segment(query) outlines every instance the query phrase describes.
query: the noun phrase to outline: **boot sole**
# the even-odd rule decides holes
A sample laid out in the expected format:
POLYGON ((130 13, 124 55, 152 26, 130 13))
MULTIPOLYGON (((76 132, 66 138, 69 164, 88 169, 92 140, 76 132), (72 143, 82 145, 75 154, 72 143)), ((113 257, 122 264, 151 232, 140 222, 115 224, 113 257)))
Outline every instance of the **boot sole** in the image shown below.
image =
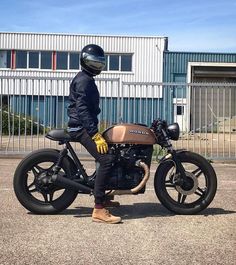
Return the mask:
POLYGON ((105 221, 100 219, 94 218, 92 218, 93 223, 94 222, 97 222, 111 224, 116 224, 121 222, 121 219, 117 221, 105 221))

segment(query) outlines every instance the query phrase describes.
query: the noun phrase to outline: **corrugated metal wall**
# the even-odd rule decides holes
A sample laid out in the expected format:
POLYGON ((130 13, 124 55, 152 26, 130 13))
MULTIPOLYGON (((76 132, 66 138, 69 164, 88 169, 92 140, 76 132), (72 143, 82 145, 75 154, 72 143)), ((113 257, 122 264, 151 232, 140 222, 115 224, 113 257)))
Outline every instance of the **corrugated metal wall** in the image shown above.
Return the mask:
MULTIPOLYGON (((146 124, 150 126, 154 118, 158 118, 163 117, 162 104, 162 100, 158 99, 138 98, 122 98, 122 103, 119 98, 109 97, 102 97, 100 100, 101 113, 99 117, 100 123, 103 126, 107 127, 118 122, 139 123, 146 124), (119 112, 120 106, 117 105, 122 104, 122 108, 119 112)), ((23 96, 17 96, 19 95, 9 97, 10 106, 10 110, 23 116, 29 116, 36 119, 36 120, 41 126, 49 128, 58 128, 67 127, 68 118, 67 113, 67 108, 69 104, 68 97, 32 96, 33 95, 23 96)))
MULTIPOLYGON (((220 117, 233 116, 235 115, 235 85, 231 90, 228 86, 225 89, 224 85, 219 83, 219 88, 216 87, 208 89, 203 86, 202 88, 198 87, 182 85, 177 86, 172 90, 165 90, 164 98, 170 99, 169 100, 168 104, 174 104, 174 107, 178 105, 186 107, 187 112, 185 112, 186 119, 188 122, 188 129, 192 130, 206 126, 215 114, 216 111, 220 117), (189 96, 189 104, 175 104, 176 98, 183 101, 189 96), (220 107, 220 103, 215 99, 219 98, 226 106, 230 105, 232 110, 226 110, 225 106, 220 107), (218 110, 222 108, 222 113, 218 110), (208 110, 208 115, 206 115, 206 110, 208 110), (195 117, 194 120, 190 117, 195 117), (214 111, 214 114, 210 113, 214 111), (204 117, 204 122, 202 121, 204 117)), ((166 82, 186 83, 190 81, 188 69, 189 63, 211 63, 215 65, 223 62, 225 66, 236 63, 236 53, 206 53, 196 52, 198 53, 190 52, 172 52, 164 51, 163 81, 166 82)))
MULTIPOLYGON (((188 62, 205 62, 226 63, 236 63, 236 53, 229 54, 225 53, 202 53, 180 52, 169 52, 165 51, 164 54, 164 59, 163 78, 163 82, 173 82, 177 81, 175 76, 180 75, 187 76, 187 72, 188 62)), ((184 79, 186 80, 182 80, 182 82, 186 82, 188 80, 184 79)))
MULTIPOLYGON (((51 34, 17 33, 0 33, 0 49, 31 50, 63 51, 79 51, 86 45, 90 43, 94 43, 103 47, 106 53, 133 53, 133 72, 119 73, 102 73, 99 77, 106 78, 121 78, 121 81, 132 82, 162 82, 163 58, 163 52, 166 46, 167 38, 163 37, 139 37, 117 36, 104 36, 82 35, 51 34)), ((67 77, 69 73, 62 72, 40 71, 22 71, 25 75, 34 77, 37 76, 44 76, 53 75, 53 77, 67 77)), ((20 75, 21 71, 16 70, 15 74, 20 75)), ((5 70, 4 74, 11 75, 11 71, 7 73, 5 70)))
MULTIPOLYGON (((22 115, 28 115, 32 117, 39 117, 37 122, 41 123, 48 127, 64 126, 67 121, 67 116, 66 111, 68 103, 69 87, 70 79, 56 78, 49 77, 45 78, 16 77, 0 77, 0 100, 5 99, 5 103, 13 113, 19 113, 22 115)), ((128 122, 151 123, 155 112, 156 115, 162 115, 160 110, 163 103, 163 87, 162 83, 128 83, 122 82, 118 79, 102 79, 96 78, 96 82, 100 93, 102 112, 100 116, 100 120, 110 124, 120 122, 118 121, 128 122)))

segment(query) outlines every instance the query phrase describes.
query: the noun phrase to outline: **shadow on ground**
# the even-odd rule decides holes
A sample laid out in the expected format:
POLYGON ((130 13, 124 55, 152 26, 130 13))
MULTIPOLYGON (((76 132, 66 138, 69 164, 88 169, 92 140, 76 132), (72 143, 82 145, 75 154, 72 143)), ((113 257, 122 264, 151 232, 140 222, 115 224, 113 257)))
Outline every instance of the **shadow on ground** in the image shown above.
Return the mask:
MULTIPOLYGON (((122 207, 109 209, 114 215, 118 215, 122 217, 122 219, 136 219, 150 217, 166 217, 175 216, 175 214, 171 212, 164 208, 161 204, 153 203, 135 203, 132 205, 122 205, 120 206, 122 207)), ((77 207, 73 209, 68 209, 58 214, 61 215, 73 215, 76 217, 90 217, 92 213, 93 208, 89 207, 77 207)), ((199 216, 223 215, 236 213, 236 211, 231 211, 220 208, 208 208, 197 214, 199 216)))

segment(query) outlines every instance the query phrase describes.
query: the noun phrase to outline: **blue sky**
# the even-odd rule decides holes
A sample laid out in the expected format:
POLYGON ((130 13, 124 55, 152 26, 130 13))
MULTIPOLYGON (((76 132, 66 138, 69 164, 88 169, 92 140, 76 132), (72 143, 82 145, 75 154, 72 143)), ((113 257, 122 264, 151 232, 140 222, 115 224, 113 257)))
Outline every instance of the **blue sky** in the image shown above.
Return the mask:
POLYGON ((236 52, 236 0, 199 0, 195 1, 187 0, 118 0, 114 1, 110 0, 59 0, 55 1, 49 0, 1 0, 0 31, 15 32, 32 32, 61 33, 121 35, 162 36, 169 37, 169 49, 173 51, 236 52))

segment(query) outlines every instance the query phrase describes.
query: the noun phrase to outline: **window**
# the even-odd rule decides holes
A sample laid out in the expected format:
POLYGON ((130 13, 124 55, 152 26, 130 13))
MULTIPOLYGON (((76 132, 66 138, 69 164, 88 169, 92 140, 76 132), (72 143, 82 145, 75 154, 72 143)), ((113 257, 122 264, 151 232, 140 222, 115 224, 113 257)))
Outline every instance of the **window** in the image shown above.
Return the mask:
POLYGON ((184 106, 177 105, 177 115, 183 115, 184 113, 184 106))
POLYGON ((11 51, 9 50, 0 50, 0 68, 11 68, 11 51))
POLYGON ((67 70, 68 68, 68 53, 66 52, 57 52, 56 67, 56 69, 60 69, 67 70))
POLYGON ((69 65, 69 69, 77 69, 75 70, 79 69, 79 64, 80 66, 79 60, 80 56, 79 58, 79 53, 70 53, 69 56, 70 63, 69 65))
POLYGON ((27 51, 16 51, 16 68, 27 68, 27 51))
POLYGON ((103 70, 103 71, 107 71, 108 67, 108 55, 105 55, 105 60, 106 64, 104 69, 103 70))
POLYGON ((42 51, 41 54, 41 69, 52 69, 52 52, 44 51, 42 51))
POLYGON ((7 51, 7 68, 11 68, 11 51, 7 51))
POLYGON ((39 52, 29 52, 29 68, 39 68, 39 52))
POLYGON ((132 56, 130 55, 121 55, 121 71, 132 71, 132 56))
POLYGON ((127 72, 131 72, 132 70, 132 55, 130 54, 107 54, 106 57, 106 66, 104 70, 105 71, 116 71, 127 72))
POLYGON ((117 70, 118 72, 119 68, 119 55, 110 55, 109 58, 109 70, 113 70, 111 71, 117 70))
MULTIPOLYGON (((70 52, 36 51, 32 51, 16 50, 14 55, 12 59, 12 50, 0 50, 0 68, 9 68, 13 67, 23 69, 43 69, 56 70, 54 69, 63 70, 80 70, 80 52, 70 52), (53 56, 56 55, 56 57, 53 56), (56 63, 56 65, 53 64, 56 63)), ((132 54, 105 54, 106 65, 103 71, 108 71, 131 72, 132 70, 132 54)))

